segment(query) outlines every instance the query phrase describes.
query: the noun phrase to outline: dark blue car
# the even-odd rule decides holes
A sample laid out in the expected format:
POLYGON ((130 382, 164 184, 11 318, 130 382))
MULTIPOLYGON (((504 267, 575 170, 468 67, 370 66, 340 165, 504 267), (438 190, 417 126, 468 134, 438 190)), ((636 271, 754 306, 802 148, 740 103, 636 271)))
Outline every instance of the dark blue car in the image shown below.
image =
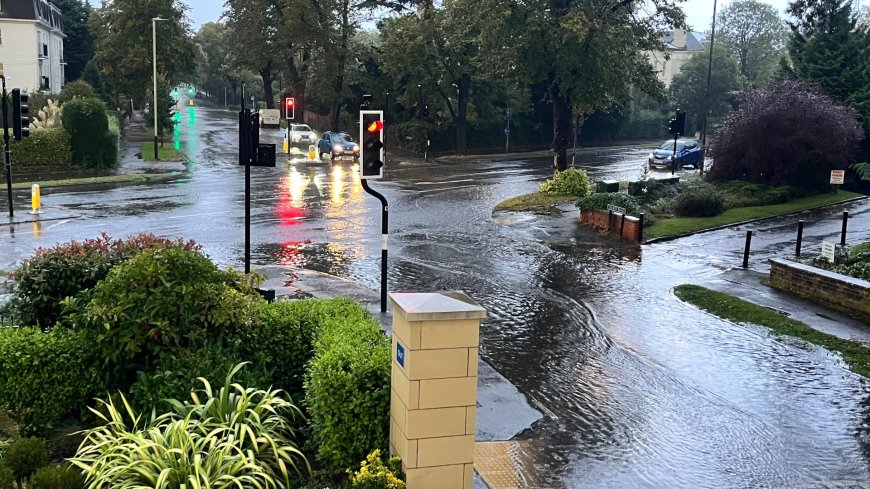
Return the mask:
POLYGON ((325 132, 321 137, 318 143, 318 150, 321 160, 325 154, 329 154, 333 162, 338 158, 342 156, 351 156, 355 159, 358 159, 360 155, 360 147, 352 138, 349 134, 342 132, 325 132))
MULTIPOLYGON (((678 167, 690 165, 694 168, 699 168, 703 164, 704 158, 703 151, 697 141, 693 140, 678 140, 676 146, 676 152, 675 157, 678 167)), ((674 156, 674 141, 670 140, 665 142, 651 153, 648 158, 650 168, 660 167, 670 169, 674 156)))

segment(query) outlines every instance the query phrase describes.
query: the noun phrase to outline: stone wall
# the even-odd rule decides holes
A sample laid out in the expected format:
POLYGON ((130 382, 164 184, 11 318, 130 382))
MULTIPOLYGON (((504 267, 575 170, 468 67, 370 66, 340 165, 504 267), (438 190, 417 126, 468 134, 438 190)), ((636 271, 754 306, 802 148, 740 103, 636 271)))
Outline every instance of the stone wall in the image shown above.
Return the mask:
POLYGON ((836 309, 846 310, 870 317, 870 282, 828 271, 796 262, 780 259, 771 259, 770 285, 775 288, 786 291, 817 303, 836 309))
POLYGON ((608 211, 602 210, 581 210, 581 223, 588 225, 605 232, 609 234, 614 234, 628 240, 636 242, 640 242, 642 237, 640 219, 632 216, 625 216, 621 214, 612 214, 608 211))

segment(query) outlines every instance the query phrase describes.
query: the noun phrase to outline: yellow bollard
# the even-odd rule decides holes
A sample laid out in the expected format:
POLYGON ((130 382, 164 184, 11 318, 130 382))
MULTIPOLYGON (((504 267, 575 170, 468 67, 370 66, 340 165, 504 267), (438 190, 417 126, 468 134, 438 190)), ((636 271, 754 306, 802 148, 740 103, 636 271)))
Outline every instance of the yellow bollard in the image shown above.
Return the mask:
POLYGON ((31 190, 32 209, 31 214, 41 214, 41 199, 40 188, 38 184, 33 184, 31 190))
POLYGON ((285 154, 289 154, 289 147, 288 138, 285 137, 283 140, 283 149, 285 154))
POLYGON ((317 159, 316 148, 314 145, 310 145, 308 149, 308 156, 310 160, 315 160, 317 159))

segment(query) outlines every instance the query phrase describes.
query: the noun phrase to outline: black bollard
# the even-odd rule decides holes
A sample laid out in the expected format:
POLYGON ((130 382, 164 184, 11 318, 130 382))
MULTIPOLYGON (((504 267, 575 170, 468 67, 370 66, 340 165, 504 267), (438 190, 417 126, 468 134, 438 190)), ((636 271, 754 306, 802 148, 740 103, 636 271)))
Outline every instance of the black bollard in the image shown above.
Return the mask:
POLYGON ((841 246, 846 246, 847 229, 847 225, 849 217, 849 212, 844 210, 842 219, 841 242, 841 246))
POLYGON ((640 213, 639 220, 638 242, 643 244, 643 236, 645 219, 645 215, 644 213, 640 213))
POLYGON ((800 259, 802 244, 802 238, 804 226, 804 220, 799 220, 798 225, 797 239, 796 246, 795 257, 800 259))
POLYGON ((751 243, 752 235, 752 231, 747 231, 743 260, 743 267, 744 269, 748 268, 749 264, 749 258, 751 243))

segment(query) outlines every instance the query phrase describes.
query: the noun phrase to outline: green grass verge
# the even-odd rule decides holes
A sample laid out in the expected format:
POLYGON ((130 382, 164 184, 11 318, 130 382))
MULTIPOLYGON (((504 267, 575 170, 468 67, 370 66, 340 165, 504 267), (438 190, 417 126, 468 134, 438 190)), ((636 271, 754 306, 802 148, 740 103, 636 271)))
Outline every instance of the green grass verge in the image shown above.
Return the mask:
POLYGON ((775 311, 746 301, 731 295, 694 285, 681 285, 674 288, 678 298, 712 314, 736 323, 750 323, 770 328, 774 334, 796 337, 841 354, 846 364, 857 374, 870 378, 870 349, 854 341, 839 338, 812 328, 801 322, 787 317, 775 311))
POLYGON ((555 206, 565 204, 577 202, 577 197, 559 194, 553 194, 537 192, 508 199, 498 204, 493 211, 533 212, 537 214, 550 215, 560 215, 563 213, 555 206))
POLYGON ((717 216, 706 218, 684 217, 665 218, 659 220, 652 226, 645 229, 645 235, 647 239, 676 236, 749 220, 776 216, 836 203, 863 196, 860 194, 843 191, 822 194, 796 199, 787 203, 765 206, 746 207, 730 209, 717 216))
MULTIPOLYGON (((175 149, 171 143, 166 143, 162 145, 158 144, 158 155, 160 161, 170 162, 185 161, 183 154, 175 149)), ((141 143, 140 148, 142 158, 146 161, 155 161, 154 157, 153 142, 145 142, 141 143)))
POLYGON ((39 184, 41 189, 56 187, 102 184, 139 182, 146 182, 152 180, 172 177, 172 174, 153 174, 148 173, 144 174, 135 174, 92 177, 76 178, 57 180, 51 180, 13 183, 13 189, 29 189, 34 184, 39 184))

